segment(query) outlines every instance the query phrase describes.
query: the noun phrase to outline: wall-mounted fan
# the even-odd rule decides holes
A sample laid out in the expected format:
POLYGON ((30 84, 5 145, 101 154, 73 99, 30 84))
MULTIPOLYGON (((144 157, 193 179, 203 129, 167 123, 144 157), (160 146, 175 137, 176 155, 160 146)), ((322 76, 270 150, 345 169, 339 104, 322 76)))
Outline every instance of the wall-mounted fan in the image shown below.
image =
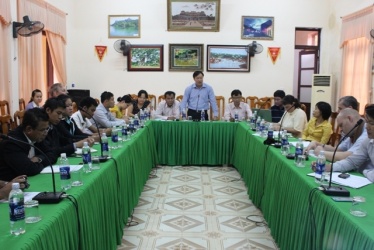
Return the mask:
POLYGON ((125 40, 117 40, 114 44, 114 49, 119 53, 123 54, 123 56, 127 56, 131 47, 131 43, 129 41, 125 40))
POLYGON ((259 45, 256 41, 253 41, 253 42, 249 44, 246 46, 246 50, 250 57, 252 57, 256 54, 258 54, 262 52, 263 51, 263 47, 260 43, 259 45))
POLYGON ((17 22, 13 22, 13 38, 17 38, 17 35, 28 37, 37 34, 43 30, 44 26, 44 24, 39 21, 31 21, 28 16, 24 16, 23 19, 23 23, 17 22))

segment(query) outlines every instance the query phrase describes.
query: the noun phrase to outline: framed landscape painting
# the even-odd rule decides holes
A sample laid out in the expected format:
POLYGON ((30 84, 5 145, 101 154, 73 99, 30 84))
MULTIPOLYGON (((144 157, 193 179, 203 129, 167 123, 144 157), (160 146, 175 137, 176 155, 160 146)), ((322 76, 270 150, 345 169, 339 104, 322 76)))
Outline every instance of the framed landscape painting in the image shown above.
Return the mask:
POLYGON ((140 38, 140 15, 109 15, 108 18, 108 37, 111 38, 140 38))
POLYGON ((207 71, 236 72, 250 72, 250 57, 246 49, 247 45, 207 45, 207 71))
POLYGON ((163 45, 155 44, 157 45, 131 45, 128 56, 128 71, 163 71, 163 45))
POLYGON ((204 44, 169 44, 169 71, 190 71, 203 70, 203 50, 204 44))
POLYGON ((270 17, 250 16, 242 16, 241 38, 242 39, 264 40, 273 40, 274 38, 274 17, 270 17))
POLYGON ((168 31, 206 31, 215 32, 219 31, 220 15, 220 0, 167 0, 167 12, 168 14, 167 19, 168 31))

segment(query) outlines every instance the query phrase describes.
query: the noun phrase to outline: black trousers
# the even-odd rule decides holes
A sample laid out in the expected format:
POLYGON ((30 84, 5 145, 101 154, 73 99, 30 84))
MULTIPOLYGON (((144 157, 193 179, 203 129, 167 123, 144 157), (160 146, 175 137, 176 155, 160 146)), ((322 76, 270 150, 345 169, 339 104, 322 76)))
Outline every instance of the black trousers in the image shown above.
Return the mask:
MULTIPOLYGON (((196 110, 188 109, 187 115, 192 117, 193 120, 199 120, 200 122, 201 118, 201 110, 197 111, 196 110)), ((208 113, 206 109, 205 112, 205 120, 208 120, 208 113)))

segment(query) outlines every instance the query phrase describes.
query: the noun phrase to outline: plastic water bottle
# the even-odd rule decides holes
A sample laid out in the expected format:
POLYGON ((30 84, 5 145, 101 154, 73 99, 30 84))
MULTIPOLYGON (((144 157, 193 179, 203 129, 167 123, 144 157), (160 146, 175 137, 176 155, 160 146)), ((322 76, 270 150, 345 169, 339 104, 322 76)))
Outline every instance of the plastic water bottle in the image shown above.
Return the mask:
POLYGON ((256 122, 256 133, 260 134, 261 130, 260 131, 261 127, 261 118, 262 117, 258 116, 256 122))
POLYGON ((66 153, 61 153, 59 163, 60 174, 61 184, 61 189, 65 191, 71 188, 71 179, 70 170, 70 166, 67 156, 66 158, 66 153))
POLYGON ((201 121, 205 121, 205 110, 201 110, 201 121))
POLYGON ((128 136, 127 127, 126 126, 122 126, 122 131, 121 129, 122 135, 122 141, 124 142, 128 140, 128 136))
POLYGON ((144 126, 145 120, 146 120, 148 115, 146 114, 146 110, 141 109, 139 112, 140 123, 139 121, 139 123, 140 127, 144 126))
POLYGON ((266 136, 265 134, 264 136, 265 124, 265 120, 263 119, 261 119, 260 126, 260 132, 262 137, 266 136))
POLYGON ((108 139, 106 135, 106 133, 102 133, 101 142, 102 140, 102 146, 101 144, 103 156, 109 156, 109 150, 108 139))
MULTIPOLYGON (((144 112, 144 121, 149 120, 150 120, 150 113, 148 109, 145 109, 144 112)), ((143 124, 144 126, 144 123, 143 124)))
POLYGON ((185 111, 183 108, 181 111, 181 116, 183 121, 186 121, 187 120, 187 116, 185 111))
POLYGON ((297 162, 297 159, 299 155, 303 155, 303 143, 302 138, 299 138, 297 144, 296 142, 295 157, 295 162, 297 162))
POLYGON ((112 128, 111 138, 112 142, 112 148, 114 149, 118 148, 118 131, 114 125, 112 128))
POLYGON ((257 118, 257 111, 254 111, 252 118, 253 119, 253 123, 255 123, 257 118))
POLYGON ((269 140, 273 139, 274 133, 273 126, 271 122, 268 127, 267 136, 267 137, 269 140))
POLYGON ((25 220, 24 199, 24 195, 21 189, 20 188, 20 184, 18 183, 12 183, 12 189, 10 193, 9 194, 9 202, 10 224, 10 233, 14 235, 19 235, 25 233, 25 220))
POLYGON ((282 146, 289 145, 288 139, 287 130, 283 130, 283 131, 281 135, 281 144, 282 146))
POLYGON ((236 109, 234 116, 234 118, 235 122, 239 122, 239 115, 237 110, 236 109))
POLYGON ((315 178, 315 182, 319 184, 323 184, 325 177, 325 166, 326 162, 325 153, 324 151, 320 151, 320 152, 317 159, 316 165, 315 178))
POLYGON ((88 144, 88 142, 84 142, 84 144, 82 150, 83 169, 83 170, 85 173, 89 173, 92 172, 92 165, 91 154, 91 150, 88 144))

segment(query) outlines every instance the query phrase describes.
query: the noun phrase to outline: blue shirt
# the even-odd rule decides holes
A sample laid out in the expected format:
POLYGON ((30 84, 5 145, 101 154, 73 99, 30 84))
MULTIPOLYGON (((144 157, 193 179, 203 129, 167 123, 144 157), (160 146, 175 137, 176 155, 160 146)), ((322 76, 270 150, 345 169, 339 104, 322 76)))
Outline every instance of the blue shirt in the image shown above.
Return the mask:
POLYGON ((204 82, 201 88, 197 88, 195 83, 186 88, 184 94, 183 99, 180 105, 181 110, 183 110, 188 107, 189 109, 196 110, 209 110, 210 106, 212 107, 213 111, 213 115, 218 118, 218 109, 214 92, 211 86, 205 83, 204 82))

